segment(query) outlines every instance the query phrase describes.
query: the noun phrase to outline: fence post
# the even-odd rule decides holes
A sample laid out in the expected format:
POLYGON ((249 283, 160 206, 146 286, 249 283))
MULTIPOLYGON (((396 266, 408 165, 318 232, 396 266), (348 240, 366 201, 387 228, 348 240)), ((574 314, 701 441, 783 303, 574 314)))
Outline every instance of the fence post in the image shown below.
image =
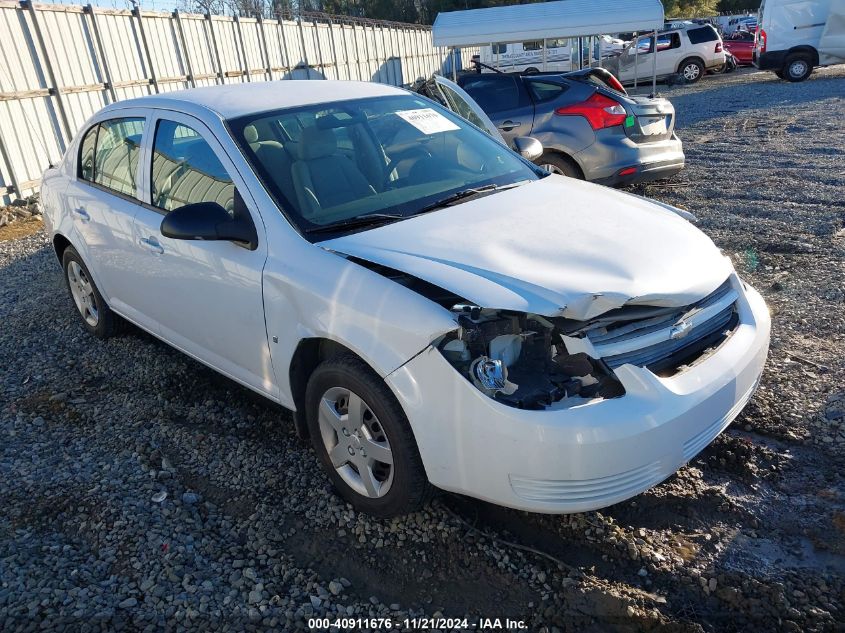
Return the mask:
POLYGON ((220 84, 225 84, 225 80, 215 34, 213 24, 212 16, 211 16, 210 12, 205 14, 211 46, 213 61, 217 69, 217 74, 220 84))
POLYGON ((317 49, 320 66, 321 74, 324 80, 326 78, 326 74, 319 29, 316 19, 315 17, 312 21, 313 29, 312 33, 315 40, 316 38, 317 49))
MULTIPOLYGON (((47 78, 50 84, 52 93, 56 100, 56 105, 62 126, 69 142, 73 135, 61 93, 45 43, 35 7, 32 0, 23 0, 21 4, 25 4, 31 17, 33 27, 38 45, 43 55, 43 65, 46 71, 47 78)), ((67 146, 64 136, 60 133, 58 136, 59 143, 63 151, 67 146)))
POLYGON ((340 24, 340 31, 342 39, 346 69, 347 80, 352 80, 351 63, 349 54, 346 30, 345 25, 342 21, 340 24))
POLYGON ((265 62, 265 72, 268 81, 272 81, 272 67, 269 56, 269 50, 267 46, 266 38, 264 30, 264 25, 263 16, 259 15, 257 18, 257 25, 259 32, 259 44, 262 54, 262 61, 265 62))
POLYGON ((140 6, 137 5, 133 8, 132 13, 137 19, 139 32, 141 37, 141 42, 148 65, 149 69, 149 78, 153 83, 156 93, 160 92, 158 81, 154 68, 151 53, 147 41, 142 18, 140 6))
POLYGON ((18 197, 23 197, 20 186, 20 182, 17 177, 14 167, 7 150, 2 134, 2 129, 0 129, 0 156, 5 164, 11 185, 11 187, 7 186, 6 192, 0 192, 1 193, 7 193, 9 188, 11 188, 18 197))
POLYGON ((234 18, 238 40, 240 47, 239 53, 241 60, 242 73, 246 76, 246 81, 251 83, 251 75, 247 58, 245 45, 240 24, 239 15, 235 13, 234 18))
POLYGON ((281 12, 278 16, 278 36, 284 56, 284 61, 286 68, 287 79, 293 79, 293 70, 291 66, 289 53, 286 39, 284 21, 281 12))
POLYGON ((304 62, 306 71, 306 79, 310 79, 310 65, 308 60, 307 49, 305 44, 304 31, 302 23, 302 16, 300 15, 297 20, 301 46, 302 58, 304 62))
POLYGON ((355 55, 356 71, 357 77, 360 82, 362 79, 362 75, 360 57, 360 48, 358 45, 356 24, 353 20, 351 23, 355 55))
POLYGON ((328 21, 330 40, 332 54, 336 77, 337 80, 341 79, 340 74, 340 66, 339 59, 337 53, 337 49, 335 41, 333 23, 330 17, 328 21))
POLYGON ((193 67, 186 37, 185 36, 180 13, 178 9, 175 9, 172 14, 177 26, 177 30, 185 55, 185 61, 188 73, 188 78, 192 87, 196 87, 195 77, 193 67))
POLYGON ((389 55, 387 42, 386 42, 384 30, 384 25, 382 22, 379 26, 383 50, 384 58, 383 62, 381 64, 384 68, 387 80, 383 83, 391 84, 390 78, 391 76, 390 70, 390 66, 388 62, 388 55, 389 55))
POLYGON ((92 30, 102 68, 102 74, 105 79, 108 92, 112 103, 117 101, 117 97, 113 82, 109 64, 105 54, 105 50, 103 44, 96 15, 96 11, 92 3, 85 6, 84 11, 90 15, 92 30))

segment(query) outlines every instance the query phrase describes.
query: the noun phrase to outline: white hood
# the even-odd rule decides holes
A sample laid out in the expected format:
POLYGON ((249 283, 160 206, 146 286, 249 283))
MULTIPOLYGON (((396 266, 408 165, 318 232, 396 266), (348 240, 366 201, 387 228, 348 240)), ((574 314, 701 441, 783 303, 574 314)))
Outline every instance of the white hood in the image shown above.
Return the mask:
POLYGON ((627 303, 677 307, 697 301, 716 289, 731 274, 732 266, 707 236, 680 216, 646 200, 603 187, 559 176, 551 177, 403 221, 322 242, 319 246, 408 273, 452 292, 481 307, 503 309, 585 320, 627 303))

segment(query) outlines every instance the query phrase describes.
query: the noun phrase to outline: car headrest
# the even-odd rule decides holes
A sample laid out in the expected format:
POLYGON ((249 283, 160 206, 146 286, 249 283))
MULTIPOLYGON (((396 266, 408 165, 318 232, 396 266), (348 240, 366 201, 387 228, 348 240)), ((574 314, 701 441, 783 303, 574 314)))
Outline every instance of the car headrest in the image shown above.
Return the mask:
POLYGON ((337 149, 337 139, 332 129, 322 129, 315 127, 307 127, 302 130, 302 133, 298 143, 292 148, 295 153, 298 160, 306 161, 324 157, 334 154, 337 149))
POLYGON ((253 125, 248 125, 243 129, 244 138, 248 144, 253 144, 258 142, 259 138, 257 128, 253 125))

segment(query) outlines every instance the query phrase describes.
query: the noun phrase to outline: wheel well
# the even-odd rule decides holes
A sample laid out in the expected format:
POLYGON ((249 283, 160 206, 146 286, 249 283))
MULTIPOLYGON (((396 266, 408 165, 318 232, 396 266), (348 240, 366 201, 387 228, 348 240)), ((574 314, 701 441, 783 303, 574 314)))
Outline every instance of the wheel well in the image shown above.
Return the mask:
POLYGON ((802 45, 791 48, 788 52, 787 56, 797 53, 804 53, 809 55, 813 66, 819 66, 819 53, 814 47, 806 45, 802 45))
POLYGON ((680 73, 684 65, 688 62, 693 60, 698 62, 701 64, 702 68, 706 68, 706 64, 702 58, 698 56, 690 56, 682 60, 678 66, 677 71, 680 73))
POLYGON ((545 148, 544 154, 536 161, 542 161, 544 156, 551 155, 568 163, 576 169, 580 175, 581 179, 585 179, 584 172, 579 163, 570 155, 560 150, 553 148, 545 148))
POLYGON ((71 245, 70 241, 61 234, 57 234, 53 239, 53 244, 56 255, 60 263, 62 262, 63 254, 67 247, 71 245))
POLYGON ((305 393, 309 378, 318 365, 329 358, 342 354, 351 354, 356 356, 352 350, 333 340, 322 338, 309 338, 300 341, 293 355, 289 368, 289 379, 293 398, 296 409, 294 417, 297 433, 301 439, 308 438, 308 428, 305 413, 305 393))

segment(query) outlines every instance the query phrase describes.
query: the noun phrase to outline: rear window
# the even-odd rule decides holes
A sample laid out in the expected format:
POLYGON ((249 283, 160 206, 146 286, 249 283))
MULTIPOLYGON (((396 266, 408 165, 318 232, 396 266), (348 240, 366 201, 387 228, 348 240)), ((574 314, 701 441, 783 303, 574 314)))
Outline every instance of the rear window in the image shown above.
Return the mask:
POLYGON ((551 82, 540 80, 527 79, 526 84, 528 89, 535 102, 543 102, 555 99, 564 92, 566 88, 564 86, 551 82))
POLYGON ((700 28, 690 29, 686 32, 692 44, 698 44, 718 40, 718 34, 712 26, 708 25, 700 28))

